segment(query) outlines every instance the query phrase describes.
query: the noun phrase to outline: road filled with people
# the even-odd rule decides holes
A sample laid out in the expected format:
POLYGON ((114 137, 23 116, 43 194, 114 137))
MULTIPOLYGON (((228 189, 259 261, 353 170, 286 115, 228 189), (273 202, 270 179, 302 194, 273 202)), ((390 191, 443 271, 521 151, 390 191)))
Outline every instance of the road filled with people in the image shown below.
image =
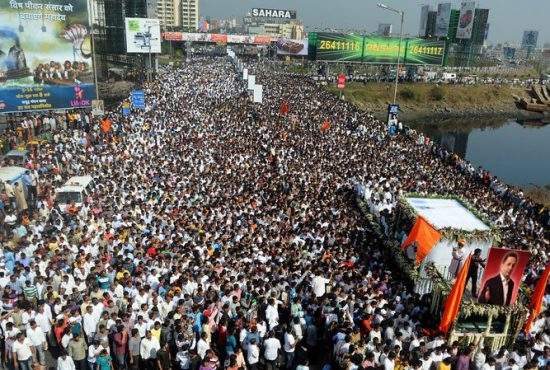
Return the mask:
POLYGON ((502 232, 504 245, 533 252, 527 279, 535 279, 548 261, 548 212, 488 173, 449 153, 413 131, 388 136, 386 125, 303 78, 288 74, 270 62, 247 61, 249 70, 263 86, 263 104, 253 103, 229 57, 195 57, 183 67, 164 69, 146 88, 146 110, 133 110, 126 118, 117 110, 98 120, 85 113, 71 113, 70 120, 48 117, 53 130, 51 142, 36 146, 25 165, 28 169, 16 185, 7 181, 2 197, 3 226, 0 283, 2 302, 3 365, 28 370, 34 364, 66 369, 310 369, 496 369, 545 368, 550 364, 550 312, 542 315, 516 345, 494 352, 480 344, 463 347, 434 332, 434 320, 424 299, 413 293, 383 249, 383 238, 367 225, 356 203, 356 185, 360 183, 373 213, 388 223, 400 196, 409 192, 459 195, 493 219, 502 232), (54 191, 74 176, 91 176, 93 180, 81 199, 70 199, 61 207, 54 191))

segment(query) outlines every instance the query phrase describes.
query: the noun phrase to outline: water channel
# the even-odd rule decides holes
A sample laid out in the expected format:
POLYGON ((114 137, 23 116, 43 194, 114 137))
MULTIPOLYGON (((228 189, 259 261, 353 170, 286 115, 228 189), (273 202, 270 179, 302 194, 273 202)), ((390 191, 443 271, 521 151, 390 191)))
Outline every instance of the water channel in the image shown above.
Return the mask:
POLYGON ((482 167, 509 184, 527 187, 538 186, 542 187, 550 185, 550 123, 539 121, 522 121, 514 119, 498 118, 493 119, 479 118, 466 120, 462 118, 458 118, 430 123, 412 123, 412 127, 423 132, 442 145, 470 161, 473 165, 482 167))

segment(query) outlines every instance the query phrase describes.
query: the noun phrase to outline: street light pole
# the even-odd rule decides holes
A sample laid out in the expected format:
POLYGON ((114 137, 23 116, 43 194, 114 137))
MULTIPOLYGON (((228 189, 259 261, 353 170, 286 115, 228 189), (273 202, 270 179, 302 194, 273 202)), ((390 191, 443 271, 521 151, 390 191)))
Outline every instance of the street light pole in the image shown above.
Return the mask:
POLYGON ((401 16, 400 33, 400 39, 398 49, 398 53, 396 69, 395 83, 394 92, 393 104, 397 103, 396 102, 398 84, 400 63, 402 61, 400 60, 401 46, 403 39, 403 33, 404 15, 404 11, 392 8, 387 6, 387 5, 379 3, 377 6, 383 9, 385 9, 391 11, 400 15, 401 16))

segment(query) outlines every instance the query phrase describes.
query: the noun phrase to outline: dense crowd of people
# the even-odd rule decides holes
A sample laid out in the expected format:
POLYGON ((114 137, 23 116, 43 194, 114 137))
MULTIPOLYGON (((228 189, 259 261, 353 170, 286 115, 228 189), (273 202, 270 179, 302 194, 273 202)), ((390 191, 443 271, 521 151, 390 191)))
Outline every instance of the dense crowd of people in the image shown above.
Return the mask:
POLYGON ((550 363, 550 313, 544 313, 514 346, 495 352, 479 343, 464 347, 432 332, 434 322, 425 299, 413 293, 382 247, 383 237, 366 226, 356 203, 356 185, 360 182, 374 214, 389 223, 398 198, 405 192, 459 194, 494 219, 501 229, 506 245, 532 250, 533 258, 528 276, 533 280, 548 261, 548 211, 530 202, 522 193, 429 142, 414 132, 389 136, 384 124, 309 82, 278 71, 271 63, 249 62, 249 68, 264 85, 263 104, 253 104, 229 58, 196 58, 182 68, 165 70, 146 87, 147 109, 133 111, 127 118, 115 111, 108 113, 109 126, 83 113, 54 119, 52 141, 34 151, 23 180, 28 190, 13 198, 9 184, 4 190, 1 270, 2 308, 0 323, 3 336, 3 364, 25 370, 36 364, 66 369, 269 369, 482 369, 546 368, 550 363), (96 184, 81 206, 72 205, 61 211, 55 199, 55 189, 74 175, 92 175, 96 184), (284 115, 279 111, 283 102, 289 109, 284 115))

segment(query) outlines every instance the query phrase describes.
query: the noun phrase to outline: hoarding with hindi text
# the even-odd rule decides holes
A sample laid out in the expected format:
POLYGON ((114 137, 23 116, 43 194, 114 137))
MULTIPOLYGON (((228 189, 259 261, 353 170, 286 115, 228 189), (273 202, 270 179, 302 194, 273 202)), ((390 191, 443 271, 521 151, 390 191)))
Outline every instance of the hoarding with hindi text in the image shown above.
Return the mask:
POLYGON ((0 1, 0 113, 42 110, 90 107, 95 97, 94 74, 87 0, 29 1, 0 1))

